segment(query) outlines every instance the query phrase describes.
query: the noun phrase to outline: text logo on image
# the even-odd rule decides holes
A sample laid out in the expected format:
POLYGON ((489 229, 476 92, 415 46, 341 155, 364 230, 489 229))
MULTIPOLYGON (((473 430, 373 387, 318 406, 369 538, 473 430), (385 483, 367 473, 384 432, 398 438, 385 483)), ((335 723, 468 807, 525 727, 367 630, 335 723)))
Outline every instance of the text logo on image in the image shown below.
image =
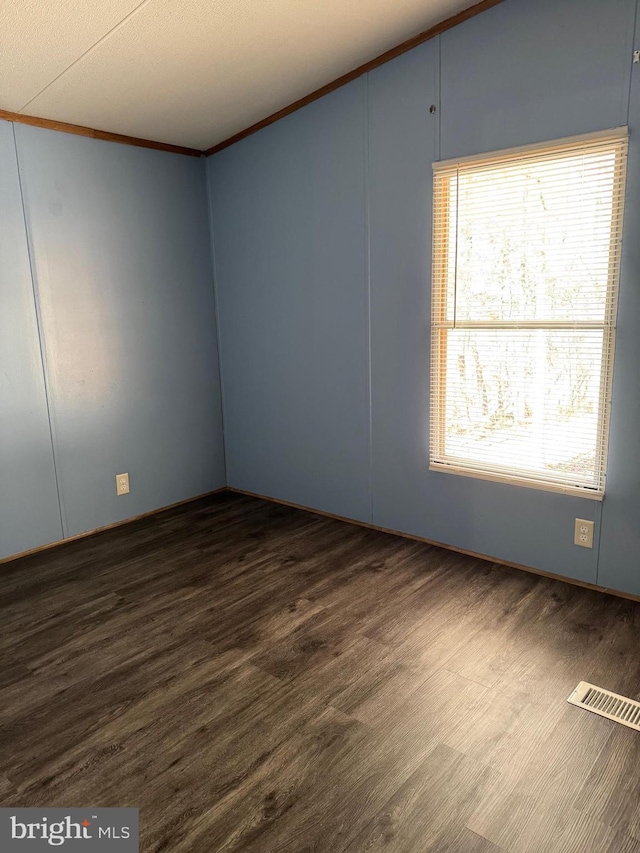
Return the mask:
POLYGON ((40 809, 32 808, 18 809, 0 808, 0 850, 4 853, 50 851, 54 848, 85 853, 138 853, 138 809, 122 808, 78 809, 48 808, 40 809))

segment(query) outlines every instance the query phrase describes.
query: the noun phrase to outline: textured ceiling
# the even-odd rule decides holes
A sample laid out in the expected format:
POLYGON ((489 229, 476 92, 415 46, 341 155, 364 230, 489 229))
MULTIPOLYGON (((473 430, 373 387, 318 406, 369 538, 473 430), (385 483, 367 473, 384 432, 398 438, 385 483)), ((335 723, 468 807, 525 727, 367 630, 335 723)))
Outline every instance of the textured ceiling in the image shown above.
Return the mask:
POLYGON ((0 0, 0 109, 201 149, 214 145, 473 3, 469 0, 282 0, 0 0))

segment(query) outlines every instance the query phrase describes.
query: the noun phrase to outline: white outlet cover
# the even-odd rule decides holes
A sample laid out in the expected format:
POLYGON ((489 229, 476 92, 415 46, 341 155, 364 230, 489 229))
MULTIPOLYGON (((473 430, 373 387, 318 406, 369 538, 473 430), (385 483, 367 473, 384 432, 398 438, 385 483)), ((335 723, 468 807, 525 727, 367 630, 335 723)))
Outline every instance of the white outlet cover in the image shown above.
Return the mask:
POLYGON ((129 473, 124 473, 116 475, 116 487, 117 495, 122 495, 130 493, 129 477, 129 473))
POLYGON ((594 523, 595 522, 583 519, 575 519, 574 540, 574 544, 581 547, 589 548, 593 548, 594 528, 594 523))

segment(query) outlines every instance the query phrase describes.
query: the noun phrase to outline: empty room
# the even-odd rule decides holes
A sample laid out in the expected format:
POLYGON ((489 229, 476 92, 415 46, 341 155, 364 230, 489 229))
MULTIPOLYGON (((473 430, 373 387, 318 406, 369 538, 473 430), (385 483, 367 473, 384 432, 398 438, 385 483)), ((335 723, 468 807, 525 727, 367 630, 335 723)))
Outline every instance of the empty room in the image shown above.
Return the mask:
POLYGON ((3 0, 0 14, 0 853, 54 849, 137 853, 640 853, 640 0, 356 0, 3 0))

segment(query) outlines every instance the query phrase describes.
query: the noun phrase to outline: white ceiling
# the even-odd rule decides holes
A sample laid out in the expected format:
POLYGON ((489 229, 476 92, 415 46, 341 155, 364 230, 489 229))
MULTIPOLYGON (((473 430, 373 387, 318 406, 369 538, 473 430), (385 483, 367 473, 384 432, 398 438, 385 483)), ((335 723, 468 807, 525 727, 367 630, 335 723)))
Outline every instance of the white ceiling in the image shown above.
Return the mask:
POLYGON ((0 0, 0 109, 201 149, 214 145, 360 65, 410 37, 473 4, 474 0, 0 0))

